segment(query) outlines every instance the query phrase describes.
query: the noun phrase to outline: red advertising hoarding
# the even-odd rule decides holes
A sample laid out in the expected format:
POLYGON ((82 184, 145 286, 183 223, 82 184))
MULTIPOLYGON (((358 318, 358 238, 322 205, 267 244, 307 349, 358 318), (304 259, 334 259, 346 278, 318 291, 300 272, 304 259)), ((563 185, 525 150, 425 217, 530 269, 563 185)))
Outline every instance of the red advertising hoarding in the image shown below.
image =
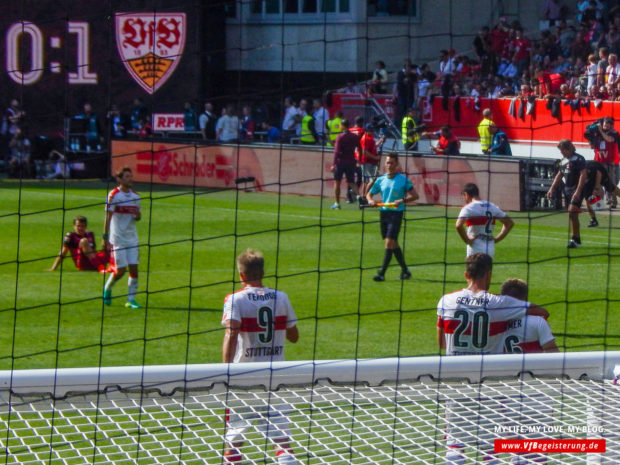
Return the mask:
MULTIPOLYGON (((261 191, 330 197, 333 189, 331 151, 317 148, 242 145, 238 146, 227 145, 207 146, 151 141, 136 141, 114 140, 112 144, 112 173, 124 166, 131 166, 136 181, 141 182, 220 188, 235 188, 235 178, 254 177, 257 189, 261 191)), ((424 204, 462 206, 461 189, 466 182, 474 182, 479 185, 482 196, 500 205, 507 210, 520 210, 520 163, 516 161, 428 155, 421 157, 403 157, 401 165, 414 184, 420 196, 419 202, 424 204)))

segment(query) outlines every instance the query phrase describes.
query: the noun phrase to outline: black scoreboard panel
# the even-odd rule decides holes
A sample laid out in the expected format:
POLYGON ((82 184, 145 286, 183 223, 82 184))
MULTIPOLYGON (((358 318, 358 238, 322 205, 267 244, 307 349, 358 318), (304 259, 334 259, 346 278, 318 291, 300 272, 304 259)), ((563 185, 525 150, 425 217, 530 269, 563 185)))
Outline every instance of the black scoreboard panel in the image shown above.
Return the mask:
POLYGON ((3 38, 0 55, 2 97, 0 103, 4 108, 12 98, 18 99, 26 113, 27 130, 32 133, 43 134, 62 131, 64 118, 80 113, 85 102, 91 103, 95 112, 103 117, 113 103, 128 112, 135 97, 140 97, 146 106, 154 111, 182 111, 184 101, 196 102, 204 94, 205 50, 207 46, 199 23, 208 13, 208 3, 187 1, 91 0, 9 0, 0 3, 0 33, 3 38))

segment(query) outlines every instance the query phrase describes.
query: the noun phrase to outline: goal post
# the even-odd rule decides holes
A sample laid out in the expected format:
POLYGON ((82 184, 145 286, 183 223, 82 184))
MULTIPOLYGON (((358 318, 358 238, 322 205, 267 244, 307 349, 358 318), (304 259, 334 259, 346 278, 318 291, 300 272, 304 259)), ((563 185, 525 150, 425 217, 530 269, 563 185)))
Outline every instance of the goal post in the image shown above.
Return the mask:
MULTIPOLYGON (((545 354, 400 358, 282 362, 270 363, 86 368, 0 371, 0 441, 4 450, 4 463, 185 463, 222 463, 226 414, 243 411, 268 423, 276 410, 287 418, 291 446, 299 463, 323 464, 366 463, 430 464, 445 463, 446 435, 462 440, 465 463, 479 463, 495 439, 604 439, 606 444, 606 453, 554 453, 550 457, 554 463, 569 464, 577 463, 600 464, 620 463, 620 386, 613 383, 620 374, 620 351, 545 354)), ((246 463, 276 463, 273 445, 258 429, 249 429, 240 450, 246 463)), ((501 452, 493 456, 497 463, 529 463, 528 458, 501 452)))

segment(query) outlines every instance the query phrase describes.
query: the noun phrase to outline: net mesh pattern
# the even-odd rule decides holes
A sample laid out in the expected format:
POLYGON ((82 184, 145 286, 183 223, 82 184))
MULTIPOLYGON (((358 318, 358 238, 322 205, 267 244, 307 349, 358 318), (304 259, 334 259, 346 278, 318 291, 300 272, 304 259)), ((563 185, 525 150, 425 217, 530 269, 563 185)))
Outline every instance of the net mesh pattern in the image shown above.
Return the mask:
MULTIPOLYGON (((1 438, 7 464, 153 463, 222 463, 226 417, 235 415, 252 426, 244 432, 245 443, 239 450, 248 464, 275 463, 275 452, 264 428, 282 418, 289 431, 295 456, 301 463, 322 464, 380 464, 443 463, 447 444, 452 440, 462 445, 470 463, 478 463, 496 438, 606 439, 607 452, 589 463, 617 464, 620 459, 620 428, 616 422, 620 411, 620 387, 608 382, 537 378, 524 382, 518 380, 492 381, 476 384, 465 382, 442 382, 387 384, 375 387, 323 383, 312 386, 298 386, 269 391, 263 389, 226 389, 221 385, 207 391, 177 391, 171 395, 162 395, 157 391, 122 391, 111 389, 98 393, 69 395, 61 399, 3 394, 0 409, 1 428, 10 432, 1 438)), ((570 464, 586 463, 586 454, 551 454, 551 463, 570 464)), ((515 456, 498 454, 499 463, 511 463, 515 456)), ((536 457, 526 457, 523 463, 535 463, 536 457)))

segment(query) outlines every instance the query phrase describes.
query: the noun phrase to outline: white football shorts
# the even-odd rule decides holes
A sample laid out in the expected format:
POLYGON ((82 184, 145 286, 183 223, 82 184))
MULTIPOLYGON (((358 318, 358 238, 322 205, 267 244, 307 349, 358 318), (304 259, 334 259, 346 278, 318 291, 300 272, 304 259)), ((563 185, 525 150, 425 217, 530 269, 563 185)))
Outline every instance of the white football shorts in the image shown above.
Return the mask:
POLYGON ((139 264, 139 245, 123 247, 117 247, 113 245, 113 254, 115 262, 115 266, 118 268, 124 268, 130 265, 135 265, 139 264))

